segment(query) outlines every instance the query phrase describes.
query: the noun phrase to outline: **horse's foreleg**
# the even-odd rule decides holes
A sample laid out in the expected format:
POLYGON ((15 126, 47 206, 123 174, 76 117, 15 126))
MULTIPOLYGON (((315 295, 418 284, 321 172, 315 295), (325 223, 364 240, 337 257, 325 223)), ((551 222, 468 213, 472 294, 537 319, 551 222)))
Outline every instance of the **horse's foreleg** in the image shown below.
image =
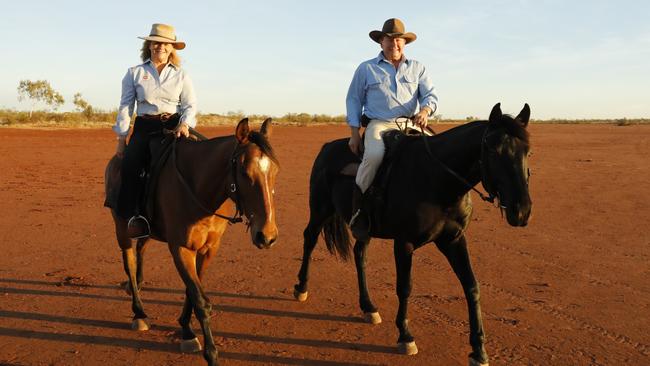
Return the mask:
POLYGON ((436 243, 441 252, 445 255, 462 286, 467 301, 470 327, 470 343, 472 347, 472 351, 469 356, 470 358, 470 365, 488 365, 488 356, 484 348, 485 336, 484 332, 480 307, 480 289, 472 270, 466 241, 464 235, 455 241, 444 243, 436 243))
POLYGON ((204 350, 203 354, 209 366, 219 365, 217 359, 218 354, 210 327, 210 323, 211 305, 203 291, 197 271, 196 264, 196 252, 181 246, 169 244, 169 249, 172 255, 176 267, 186 287, 186 293, 194 309, 194 312, 202 328, 204 339, 204 350))
MULTIPOLYGON (((186 296, 182 312, 178 320, 181 327, 182 334, 181 351, 185 353, 193 353, 201 350, 201 345, 191 327, 191 318, 193 306, 188 292, 186 290, 186 296)), ((216 254, 218 247, 218 243, 211 246, 211 248, 204 254, 199 254, 197 257, 197 269, 199 280, 202 280, 206 269, 212 259, 216 254)))
POLYGON ((298 275, 299 283, 294 286, 294 297, 301 302, 307 300, 308 294, 308 287, 309 271, 311 256, 317 242, 319 234, 322 228, 322 222, 316 223, 313 216, 303 233, 304 238, 302 263, 298 275))
POLYGON ((407 314, 408 312, 408 299, 410 295, 412 286, 411 279, 412 256, 414 248, 412 243, 396 240, 394 244, 394 255, 396 267, 396 273, 397 281, 396 290, 399 302, 399 306, 396 321, 396 325, 400 333, 398 340, 398 346, 399 352, 408 355, 415 355, 418 351, 414 339, 409 330, 407 314))
POLYGON ((361 309, 364 314, 364 320, 369 323, 378 324, 382 321, 376 307, 372 302, 369 295, 367 286, 365 270, 366 262, 366 253, 369 241, 363 241, 357 240, 354 247, 354 254, 359 290, 359 303, 361 309))
POLYGON ((201 345, 196 335, 191 327, 191 318, 193 309, 193 305, 190 299, 191 298, 189 293, 186 289, 186 294, 182 312, 178 319, 178 321, 181 327, 181 334, 182 338, 180 346, 182 353, 193 353, 201 351, 201 345))

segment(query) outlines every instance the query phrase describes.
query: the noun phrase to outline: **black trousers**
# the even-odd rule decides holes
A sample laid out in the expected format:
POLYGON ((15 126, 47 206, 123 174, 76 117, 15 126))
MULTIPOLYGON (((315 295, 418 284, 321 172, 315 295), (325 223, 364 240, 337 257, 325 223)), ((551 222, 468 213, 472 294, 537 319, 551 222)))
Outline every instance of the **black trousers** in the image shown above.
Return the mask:
POLYGON ((121 184, 117 207, 117 214, 122 218, 127 219, 138 214, 142 214, 140 207, 140 202, 144 193, 146 180, 143 176, 144 170, 149 166, 151 158, 149 144, 151 137, 161 132, 162 126, 161 121, 154 118, 137 117, 134 124, 133 131, 128 144, 125 150, 122 162, 121 175, 121 184))

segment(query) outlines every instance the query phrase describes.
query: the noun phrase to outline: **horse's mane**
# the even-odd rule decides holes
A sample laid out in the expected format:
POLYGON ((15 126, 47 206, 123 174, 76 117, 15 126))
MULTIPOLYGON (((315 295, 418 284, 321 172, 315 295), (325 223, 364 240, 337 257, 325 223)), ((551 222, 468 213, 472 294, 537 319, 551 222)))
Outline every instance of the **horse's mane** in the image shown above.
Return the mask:
POLYGON ((498 123, 505 129, 508 134, 523 141, 523 142, 530 145, 530 135, 527 129, 521 123, 517 121, 510 115, 504 114, 500 119, 498 123))
POLYGON ((266 136, 261 133, 256 131, 249 132, 249 140, 258 146, 262 152, 264 154, 270 158, 277 166, 279 166, 279 162, 275 154, 274 150, 270 144, 266 136))
MULTIPOLYGON (((493 128, 500 127, 504 129, 507 134, 521 140, 526 144, 530 144, 530 135, 526 127, 509 115, 505 114, 495 123, 493 128)), ((481 125, 490 125, 490 121, 482 120, 480 121, 474 121, 463 124, 443 132, 434 136, 442 136, 449 133, 460 133, 468 129, 481 125)))

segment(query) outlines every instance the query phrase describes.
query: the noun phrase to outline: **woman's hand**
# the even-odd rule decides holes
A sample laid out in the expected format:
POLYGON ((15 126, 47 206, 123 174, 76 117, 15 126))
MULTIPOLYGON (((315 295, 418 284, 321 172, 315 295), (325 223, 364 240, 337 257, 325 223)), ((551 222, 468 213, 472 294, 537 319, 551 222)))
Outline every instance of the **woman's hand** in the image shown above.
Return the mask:
POLYGON ((176 139, 177 138, 181 137, 179 136, 185 136, 183 137, 188 138, 189 136, 189 126, 185 123, 180 123, 175 132, 176 139))
POLYGON ((116 156, 119 158, 123 158, 125 149, 126 147, 126 136, 119 136, 116 150, 116 156))

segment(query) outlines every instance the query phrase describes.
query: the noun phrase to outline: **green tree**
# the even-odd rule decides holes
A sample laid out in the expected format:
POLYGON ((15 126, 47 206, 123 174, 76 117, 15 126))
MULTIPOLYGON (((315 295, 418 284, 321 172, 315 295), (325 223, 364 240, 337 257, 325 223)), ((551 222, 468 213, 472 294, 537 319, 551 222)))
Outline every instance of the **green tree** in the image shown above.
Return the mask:
POLYGON ((21 80, 17 89, 18 91, 18 100, 22 101, 26 99, 32 99, 32 104, 30 110, 29 117, 31 118, 34 107, 38 102, 42 102, 49 106, 56 111, 65 101, 63 96, 52 88, 48 81, 44 80, 30 81, 32 80, 21 80))
POLYGON ((76 107, 77 110, 83 113, 85 117, 89 120, 90 120, 94 113, 94 109, 93 108, 88 102, 83 99, 81 93, 77 92, 74 96, 74 98, 73 102, 76 107))

